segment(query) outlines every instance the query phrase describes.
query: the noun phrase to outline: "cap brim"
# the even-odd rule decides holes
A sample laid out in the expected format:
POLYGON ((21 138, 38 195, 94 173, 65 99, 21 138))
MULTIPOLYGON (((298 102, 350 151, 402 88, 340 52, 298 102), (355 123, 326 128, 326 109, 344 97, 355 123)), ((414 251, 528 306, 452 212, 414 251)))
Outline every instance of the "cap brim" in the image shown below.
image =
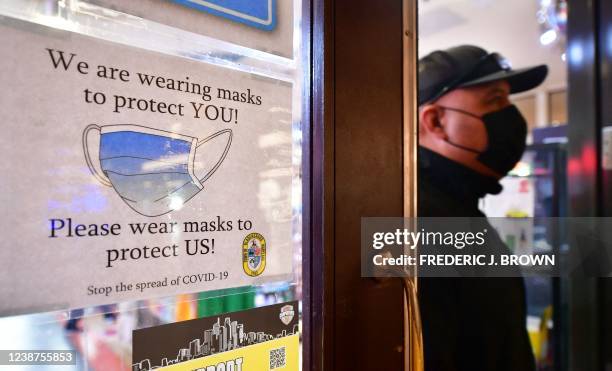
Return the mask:
POLYGON ((510 85, 510 93, 513 94, 529 90, 534 88, 541 84, 545 79, 548 73, 548 67, 545 65, 538 65, 540 66, 529 67, 516 70, 504 70, 488 75, 461 84, 457 87, 468 87, 501 80, 506 80, 510 85))

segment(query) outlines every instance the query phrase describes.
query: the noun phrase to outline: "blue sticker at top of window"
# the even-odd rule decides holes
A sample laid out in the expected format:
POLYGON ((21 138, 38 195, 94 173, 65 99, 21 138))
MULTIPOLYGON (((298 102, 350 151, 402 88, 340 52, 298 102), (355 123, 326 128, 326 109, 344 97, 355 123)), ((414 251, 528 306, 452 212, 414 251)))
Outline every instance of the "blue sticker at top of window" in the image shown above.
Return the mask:
POLYGON ((274 29, 276 25, 276 0, 172 0, 175 2, 202 11, 206 12, 260 29, 270 31, 274 29))

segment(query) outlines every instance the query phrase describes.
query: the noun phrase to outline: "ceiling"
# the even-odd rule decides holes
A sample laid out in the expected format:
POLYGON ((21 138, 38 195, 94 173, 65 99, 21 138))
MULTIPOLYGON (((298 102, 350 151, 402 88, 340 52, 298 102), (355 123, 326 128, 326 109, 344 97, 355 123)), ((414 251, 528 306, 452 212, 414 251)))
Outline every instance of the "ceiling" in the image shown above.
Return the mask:
POLYGON ((419 0, 419 57, 435 50, 463 44, 474 44, 491 51, 496 51, 508 58, 514 68, 538 64, 547 64, 550 70, 548 78, 539 90, 557 89, 566 86, 566 64, 561 58, 563 51, 558 43, 542 47, 539 41, 541 30, 536 18, 539 2, 535 0, 419 0))

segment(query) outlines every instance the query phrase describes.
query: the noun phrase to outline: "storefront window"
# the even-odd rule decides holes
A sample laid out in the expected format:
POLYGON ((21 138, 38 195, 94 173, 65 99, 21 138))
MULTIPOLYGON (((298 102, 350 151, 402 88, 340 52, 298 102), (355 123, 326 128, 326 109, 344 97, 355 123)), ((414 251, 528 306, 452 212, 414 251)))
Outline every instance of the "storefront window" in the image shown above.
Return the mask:
MULTIPOLYGON (((7 93, 0 102, 7 132, 27 134, 2 137, 5 160, 0 167, 4 176, 0 191, 5 211, 2 221, 6 247, 0 253, 4 267, 0 276, 0 350, 54 350, 70 352, 70 370, 145 370, 169 366, 172 370, 206 368, 212 363, 235 370, 243 362, 252 362, 250 368, 263 370, 261 352, 275 356, 275 365, 294 371, 299 369, 302 280, 302 128, 301 1, 219 1, 9 0, 0 2, 0 36, 5 53, 2 63, 7 93)), ((57 363, 38 363, 36 369, 56 369, 57 363)), ((31 369, 32 363, 21 363, 14 370, 31 369)))

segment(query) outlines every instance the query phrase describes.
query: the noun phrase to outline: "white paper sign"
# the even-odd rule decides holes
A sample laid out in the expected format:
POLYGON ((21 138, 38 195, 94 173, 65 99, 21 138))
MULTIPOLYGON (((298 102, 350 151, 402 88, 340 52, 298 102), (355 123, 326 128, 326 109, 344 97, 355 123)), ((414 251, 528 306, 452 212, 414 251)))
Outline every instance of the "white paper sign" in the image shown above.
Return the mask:
POLYGON ((4 133, 0 138, 1 164, 0 202, 3 206, 1 228, 0 315, 70 308, 142 298, 255 284, 287 277, 292 272, 291 211, 292 154, 291 109, 292 85, 206 64, 119 45, 80 35, 4 18, 0 31, 2 51, 0 82, 4 90, 0 104, 4 133))

